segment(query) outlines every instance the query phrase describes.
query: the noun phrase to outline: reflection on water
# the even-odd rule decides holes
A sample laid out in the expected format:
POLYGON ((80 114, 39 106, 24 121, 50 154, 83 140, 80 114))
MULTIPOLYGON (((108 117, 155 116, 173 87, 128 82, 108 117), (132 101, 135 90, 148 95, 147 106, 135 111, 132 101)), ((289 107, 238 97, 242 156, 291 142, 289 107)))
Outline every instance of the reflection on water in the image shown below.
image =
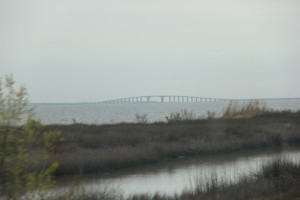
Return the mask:
MULTIPOLYGON (((246 151, 238 153, 206 156, 201 156, 190 158, 185 158, 169 161, 165 161, 158 164, 130 169, 119 170, 115 172, 106 173, 102 174, 85 176, 81 181, 87 192, 98 192, 103 188, 109 186, 121 190, 125 197, 127 197, 133 194, 140 194, 144 193, 151 194, 159 193, 169 195, 179 194, 183 191, 195 187, 195 177, 199 183, 204 185, 214 176, 220 180, 226 182, 230 181, 233 182, 237 181, 242 176, 249 176, 259 171, 262 165, 267 163, 277 158, 283 158, 295 162, 299 162, 300 154, 300 148, 295 149, 274 150, 263 153, 259 153, 256 151, 246 151)), ((65 179, 60 181, 60 188, 66 188, 71 180, 65 179)))

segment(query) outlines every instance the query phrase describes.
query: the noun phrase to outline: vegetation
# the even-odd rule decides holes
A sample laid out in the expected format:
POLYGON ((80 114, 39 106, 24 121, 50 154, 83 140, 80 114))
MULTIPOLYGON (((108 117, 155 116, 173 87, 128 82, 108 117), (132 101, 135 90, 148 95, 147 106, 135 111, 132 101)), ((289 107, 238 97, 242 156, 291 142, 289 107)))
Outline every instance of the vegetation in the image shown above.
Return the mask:
MULTIPOLYGON (((288 199, 293 200, 298 200, 300 197, 300 163, 295 163, 289 162, 279 159, 263 167, 260 172, 251 176, 246 176, 234 183, 225 183, 219 180, 215 177, 211 178, 210 182, 204 185, 197 184, 202 181, 195 180, 196 187, 190 191, 186 191, 181 194, 173 196, 168 196, 159 194, 151 195, 143 194, 145 195, 134 195, 126 199, 129 200, 191 200, 195 199, 208 200, 284 200, 288 199)), ((106 188, 102 191, 90 194, 80 188, 73 188, 65 194, 59 197, 48 197, 47 200, 82 200, 80 199, 89 200, 126 200, 117 190, 109 190, 106 188)))
POLYGON ((60 165, 55 175, 75 174, 79 172, 86 173, 92 173, 101 171, 135 166, 147 163, 151 163, 166 159, 171 159, 179 157, 206 154, 211 154, 236 151, 247 149, 277 147, 284 145, 295 145, 300 143, 300 112, 269 112, 250 118, 221 118, 207 119, 185 120, 165 123, 161 122, 149 124, 139 123, 125 123, 110 125, 89 125, 83 124, 61 125, 47 125, 44 130, 60 130, 65 140, 58 146, 56 157, 59 161, 60 165))
POLYGON ((143 124, 148 123, 147 114, 143 114, 141 115, 137 113, 136 114, 135 116, 138 123, 142 123, 143 124))
POLYGON ((207 119, 215 119, 217 116, 216 112, 212 112, 208 111, 207 114, 207 119))
POLYGON ((0 80, 0 198, 11 199, 18 199, 22 196, 29 199, 33 195, 43 196, 42 191, 47 188, 52 184, 52 178, 51 176, 58 166, 58 163, 54 161, 49 163, 48 155, 56 151, 55 145, 61 141, 59 131, 42 131, 42 127, 40 123, 34 119, 33 111, 28 107, 27 93, 25 87, 20 87, 17 91, 14 87, 15 83, 13 80, 12 76, 6 76, 4 81, 0 80))
POLYGON ((266 113, 270 111, 263 103, 257 100, 258 101, 251 101, 248 103, 244 105, 239 105, 238 102, 234 101, 231 101, 230 103, 225 109, 223 113, 223 118, 248 118, 252 117, 266 113))
POLYGON ((196 115, 193 111, 189 111, 185 109, 184 109, 179 112, 171 113, 169 117, 166 117, 168 123, 169 122, 185 121, 190 120, 195 120, 197 119, 196 115))
POLYGON ((173 197, 163 196, 158 194, 154 196, 142 195, 137 195, 131 198, 137 200, 191 200, 195 199, 208 200, 245 200, 249 199, 254 200, 272 200, 299 199, 300 195, 300 163, 294 164, 296 163, 287 162, 283 160, 277 160, 263 168, 259 173, 251 177, 243 177, 236 183, 223 183, 214 178, 211 179, 210 183, 206 184, 205 187, 199 185, 192 191, 186 192, 178 196, 173 197))
MULTIPOLYGON (((72 199, 122 199, 121 195, 113 191, 106 191, 95 194, 88 194, 79 187, 74 187, 65 195, 58 197, 48 196, 44 190, 53 185, 52 175, 60 175, 84 173, 92 173, 101 171, 135 166, 147 163, 157 162, 161 160, 187 156, 228 152, 257 148, 279 147, 283 145, 300 145, 300 111, 296 112, 285 111, 277 112, 268 110, 264 105, 255 101, 241 106, 232 101, 220 117, 208 111, 207 118, 197 118, 195 113, 184 110, 172 114, 167 118, 167 122, 148 123, 147 115, 136 114, 137 123, 123 123, 111 125, 92 125, 80 124, 74 119, 72 125, 51 125, 43 126, 34 119, 33 110, 29 109, 26 88, 20 87, 17 91, 14 87, 15 83, 11 76, 7 76, 4 81, 0 80, 0 199, 55 199, 67 200, 72 199)), ((289 163, 282 161, 277 161, 263 168, 255 177, 247 177, 242 179, 236 184, 222 184, 213 178, 205 188, 200 185, 193 191, 184 193, 179 196, 171 197, 162 196, 158 194, 153 197, 147 196, 133 196, 132 199, 247 199, 289 199, 300 196, 300 164, 289 163)))

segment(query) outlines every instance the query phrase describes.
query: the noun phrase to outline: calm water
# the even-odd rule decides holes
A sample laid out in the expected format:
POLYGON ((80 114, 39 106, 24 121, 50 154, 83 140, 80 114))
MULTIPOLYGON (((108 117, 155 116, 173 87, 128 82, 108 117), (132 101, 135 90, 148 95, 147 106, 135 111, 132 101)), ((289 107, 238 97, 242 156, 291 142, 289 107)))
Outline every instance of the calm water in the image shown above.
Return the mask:
MULTIPOLYGON (((198 117, 206 116, 207 111, 215 112, 218 114, 222 113, 223 109, 228 105, 228 102, 203 102, 201 103, 166 103, 162 104, 158 103, 146 104, 117 104, 113 105, 97 104, 90 104, 50 105, 37 105, 35 109, 37 116, 45 124, 68 124, 72 123, 72 119, 74 119, 79 123, 100 124, 126 122, 136 122, 135 114, 147 114, 147 117, 150 122, 160 121, 164 121, 166 116, 169 116, 173 112, 178 112, 184 109, 194 112, 198 117)), ((275 100, 263 101, 268 107, 277 110, 284 110, 288 109, 295 110, 300 110, 300 99, 295 100, 275 100)))
MULTIPOLYGON (((266 164, 276 158, 282 157, 286 159, 299 162, 300 156, 300 148, 296 149, 291 149, 272 151, 265 153, 250 151, 239 153, 197 157, 180 159, 162 162, 158 164, 131 169, 117 170, 118 171, 103 174, 84 176, 80 181, 87 192, 98 192, 106 188, 110 188, 115 189, 127 197, 133 194, 139 194, 146 193, 151 195, 158 192, 162 194, 170 195, 179 194, 184 190, 193 189, 195 186, 195 179, 201 184, 205 185, 214 176, 225 182, 235 182, 242 176, 251 175, 259 171, 262 165, 266 164)), ((43 123, 48 124, 56 123, 65 124, 71 124, 73 117, 78 122, 82 123, 97 124, 125 122, 136 122, 135 114, 147 114, 149 122, 160 121, 164 121, 166 116, 173 112, 177 112, 184 109, 192 111, 199 117, 206 116, 207 111, 215 112, 219 115, 228 104, 228 102, 204 102, 202 103, 169 103, 161 104, 157 103, 149 104, 141 104, 97 105, 90 104, 80 105, 46 105, 36 106, 36 113, 43 123)), ((285 101, 273 100, 264 102, 268 107, 277 110, 300 110, 300 100, 287 100, 285 101)), ((60 180, 56 191, 59 193, 65 191, 72 183, 72 179, 64 177, 60 180)))
MULTIPOLYGON (((84 176, 81 182, 86 191, 94 193, 107 189, 115 190, 127 197, 133 194, 147 194, 152 195, 156 193, 170 195, 179 194, 187 190, 193 189, 196 182, 204 186, 211 180, 211 177, 215 177, 224 182, 236 182, 241 176, 250 176, 258 172, 262 166, 270 162, 275 159, 281 158, 295 162, 300 162, 300 148, 293 149, 280 150, 274 150, 262 153, 255 151, 247 151, 240 153, 235 153, 218 155, 195 157, 162 162, 158 164, 129 169, 120 170, 113 172, 103 174, 84 176)), ((65 178, 59 181, 59 186, 57 191, 62 192, 69 188, 72 182, 70 178, 65 178)))

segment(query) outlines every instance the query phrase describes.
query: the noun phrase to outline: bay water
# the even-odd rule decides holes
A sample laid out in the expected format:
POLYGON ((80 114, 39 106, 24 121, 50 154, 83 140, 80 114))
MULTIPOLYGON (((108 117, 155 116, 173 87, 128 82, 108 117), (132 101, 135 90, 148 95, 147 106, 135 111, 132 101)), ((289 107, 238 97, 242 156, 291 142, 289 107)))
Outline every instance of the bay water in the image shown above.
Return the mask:
MULTIPOLYGON (((218 155, 203 156, 164 161, 159 163, 130 169, 125 169, 98 174, 85 175, 79 179, 86 192, 95 193, 104 190, 118 192, 126 197, 135 194, 144 194, 153 195, 157 193, 169 195, 181 194, 184 191, 193 189, 199 184, 204 186, 214 177, 224 182, 235 182, 244 176, 251 176, 258 172, 262 166, 270 162, 275 159, 282 158, 295 162, 300 162, 300 148, 290 149, 292 148, 284 149, 270 150, 267 152, 249 151, 218 155)), ((183 110, 191 111, 199 118, 207 116, 207 112, 214 112, 219 116, 230 102, 199 102, 197 103, 160 103, 138 104, 60 104, 35 105, 35 111, 37 116, 43 124, 71 124, 75 122, 90 124, 111 124, 123 122, 136 122, 136 114, 146 114, 149 122, 166 121, 166 117, 173 113, 183 110)), ((295 111, 300 110, 300 99, 291 99, 289 100, 266 100, 262 102, 269 108, 276 110, 290 110, 295 111)), ((74 182, 72 177, 64 177, 58 180, 58 186, 56 190, 61 192, 69 189, 74 182)), ((248 101, 239 101, 240 105, 248 101)))
MULTIPOLYGON (((36 115, 43 124, 70 124, 76 121, 77 123, 96 124, 111 124, 125 122, 136 122, 136 114, 142 115, 146 114, 149 122, 166 121, 166 117, 172 113, 179 112, 185 109, 190 112, 192 111, 197 117, 206 117, 208 112, 214 112, 218 115, 221 115, 224 109, 229 103, 229 101, 224 102, 208 102, 186 103, 166 103, 132 104, 60 104, 34 104, 36 115)), ((267 107, 276 110, 294 110, 292 111, 300 110, 300 99, 288 99, 286 100, 265 100, 261 102, 267 106, 267 107)), ((239 101, 240 104, 247 103, 247 101, 239 101)))

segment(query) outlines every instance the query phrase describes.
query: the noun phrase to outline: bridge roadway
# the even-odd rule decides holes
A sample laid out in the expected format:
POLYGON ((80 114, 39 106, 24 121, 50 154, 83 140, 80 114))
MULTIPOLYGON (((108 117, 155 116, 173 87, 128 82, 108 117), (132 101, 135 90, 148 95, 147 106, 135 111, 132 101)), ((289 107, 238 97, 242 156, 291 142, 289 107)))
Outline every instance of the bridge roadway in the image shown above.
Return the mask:
POLYGON ((131 104, 138 103, 180 103, 201 102, 211 102, 230 101, 246 101, 257 100, 261 101, 268 100, 300 100, 300 98, 271 98, 251 99, 230 99, 214 98, 200 97, 188 96, 168 95, 154 95, 150 96, 142 96, 123 98, 117 99, 99 102, 97 103, 104 104, 124 104, 133 103, 131 104))
POLYGON ((181 103, 186 102, 184 103, 195 102, 210 102, 227 101, 231 101, 231 99, 212 98, 202 97, 187 96, 167 95, 156 95, 152 96, 142 96, 123 98, 105 101, 99 102, 102 104, 114 104, 133 103, 181 103))

